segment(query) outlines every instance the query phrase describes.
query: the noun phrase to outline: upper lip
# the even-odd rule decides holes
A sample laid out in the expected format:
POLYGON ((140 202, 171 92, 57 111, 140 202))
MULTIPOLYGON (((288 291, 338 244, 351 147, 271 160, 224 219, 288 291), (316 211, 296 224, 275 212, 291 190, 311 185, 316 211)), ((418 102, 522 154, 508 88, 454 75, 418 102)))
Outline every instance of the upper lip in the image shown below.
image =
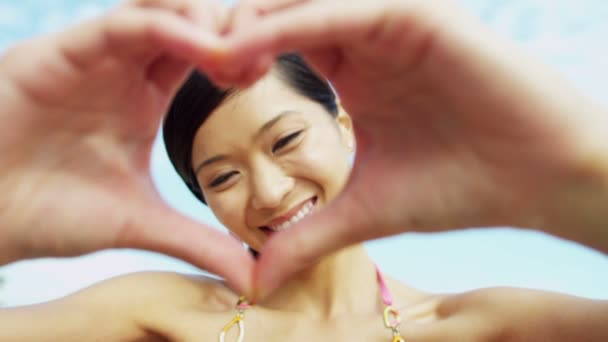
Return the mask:
POLYGON ((276 217, 270 221, 265 225, 265 227, 274 226, 278 225, 289 220, 302 209, 304 205, 314 199, 315 197, 313 196, 303 201, 297 205, 292 208, 292 209, 281 215, 276 217))

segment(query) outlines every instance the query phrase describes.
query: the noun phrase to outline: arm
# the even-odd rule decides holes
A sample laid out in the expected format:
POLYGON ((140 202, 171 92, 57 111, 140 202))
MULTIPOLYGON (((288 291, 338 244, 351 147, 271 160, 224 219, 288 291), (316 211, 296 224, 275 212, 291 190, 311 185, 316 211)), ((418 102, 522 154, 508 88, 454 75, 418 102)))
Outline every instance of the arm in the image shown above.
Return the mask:
MULTIPOLYGON (((580 177, 572 182, 569 186, 563 187, 555 197, 555 201, 547 207, 546 219, 538 228, 547 233, 578 242, 608 254, 608 145, 597 149, 591 149, 581 152, 582 159, 580 177)), ((601 135, 608 136, 608 126, 601 135)), ((608 111, 603 111, 602 115, 608 118, 608 111)), ((604 143, 608 142, 605 138, 604 143)))
POLYGON ((114 302, 107 300, 106 295, 101 296, 96 294, 85 291, 56 301, 23 307, 0 309, 0 341, 21 341, 25 342, 32 341, 88 341, 94 339, 106 341, 135 341, 137 337, 143 337, 143 333, 129 318, 128 312, 114 302))
MULTIPOLYGON (((589 300, 585 303, 571 308, 566 307, 565 310, 571 309, 573 319, 568 320, 567 313, 562 313, 565 318, 561 321, 564 324, 567 338, 563 338, 564 340, 579 341, 608 341, 608 327, 606 323, 608 320, 608 301, 604 300, 589 300)), ((559 312, 557 318, 559 323, 559 312)), ((556 340, 561 337, 556 336, 556 340)))
POLYGON ((445 341, 450 340, 480 342, 500 341, 505 342, 525 342, 529 341, 542 342, 569 341, 601 342, 608 340, 608 327, 605 323, 608 319, 608 301, 593 300, 550 292, 509 288, 492 288, 432 299, 405 309, 407 323, 400 329, 406 341, 445 341), (426 319, 426 324, 415 324, 422 319, 426 319), (431 323, 428 317, 434 317, 431 323))
POLYGON ((226 319, 220 318, 217 329, 209 328, 209 310, 217 311, 225 309, 230 314, 237 297, 224 286, 216 281, 202 277, 193 277, 171 273, 135 273, 110 279, 58 300, 37 305, 4 309, 0 310, 0 341, 58 341, 170 341, 209 340, 217 333, 226 319))
MULTIPOLYGON (((110 312, 104 313, 73 298, 43 304, 24 307, 0 309, 0 341, 21 341, 25 342, 32 341, 87 341, 93 336, 99 336, 103 341, 133 340, 139 335, 135 326, 128 327, 127 321, 121 322, 120 318, 115 316, 110 319, 110 312)), ((122 316, 120 312, 113 313, 122 316)))

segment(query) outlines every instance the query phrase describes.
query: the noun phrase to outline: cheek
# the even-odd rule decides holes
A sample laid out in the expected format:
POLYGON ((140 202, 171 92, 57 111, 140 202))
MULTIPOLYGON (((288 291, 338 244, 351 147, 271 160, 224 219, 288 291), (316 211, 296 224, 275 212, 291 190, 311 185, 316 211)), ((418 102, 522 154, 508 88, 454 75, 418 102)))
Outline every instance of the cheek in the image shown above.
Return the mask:
POLYGON ((333 198, 340 192, 350 173, 349 152, 344 148, 339 140, 331 139, 310 139, 297 153, 293 155, 293 169, 299 178, 303 178, 315 183, 323 189, 329 199, 333 198))
POLYGON ((226 227, 238 235, 246 229, 244 212, 245 208, 245 201, 236 189, 229 189, 228 191, 221 193, 213 194, 208 197, 208 204, 211 210, 218 220, 226 227))

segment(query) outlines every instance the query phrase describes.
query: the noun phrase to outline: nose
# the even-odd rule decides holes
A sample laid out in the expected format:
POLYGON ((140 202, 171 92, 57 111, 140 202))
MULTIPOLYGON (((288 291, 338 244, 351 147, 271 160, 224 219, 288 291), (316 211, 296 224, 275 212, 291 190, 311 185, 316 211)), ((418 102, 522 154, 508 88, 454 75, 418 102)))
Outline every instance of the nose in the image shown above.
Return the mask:
POLYGON ((293 189, 294 183, 293 178, 287 175, 281 166, 271 161, 264 161, 259 163, 251 178, 252 180, 251 207, 256 210, 277 208, 282 202, 286 195, 293 189))

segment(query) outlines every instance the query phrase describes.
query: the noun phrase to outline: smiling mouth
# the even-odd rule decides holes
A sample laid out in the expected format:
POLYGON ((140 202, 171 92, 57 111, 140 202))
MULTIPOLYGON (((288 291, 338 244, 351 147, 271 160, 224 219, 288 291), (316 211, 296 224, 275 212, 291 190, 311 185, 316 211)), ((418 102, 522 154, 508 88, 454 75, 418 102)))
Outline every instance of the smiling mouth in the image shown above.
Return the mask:
POLYGON ((314 210, 315 205, 317 201, 316 195, 301 205, 300 209, 289 217, 284 219, 279 222, 274 222, 269 225, 260 227, 263 233, 269 236, 275 233, 288 229, 297 223, 305 217, 311 214, 314 210))

